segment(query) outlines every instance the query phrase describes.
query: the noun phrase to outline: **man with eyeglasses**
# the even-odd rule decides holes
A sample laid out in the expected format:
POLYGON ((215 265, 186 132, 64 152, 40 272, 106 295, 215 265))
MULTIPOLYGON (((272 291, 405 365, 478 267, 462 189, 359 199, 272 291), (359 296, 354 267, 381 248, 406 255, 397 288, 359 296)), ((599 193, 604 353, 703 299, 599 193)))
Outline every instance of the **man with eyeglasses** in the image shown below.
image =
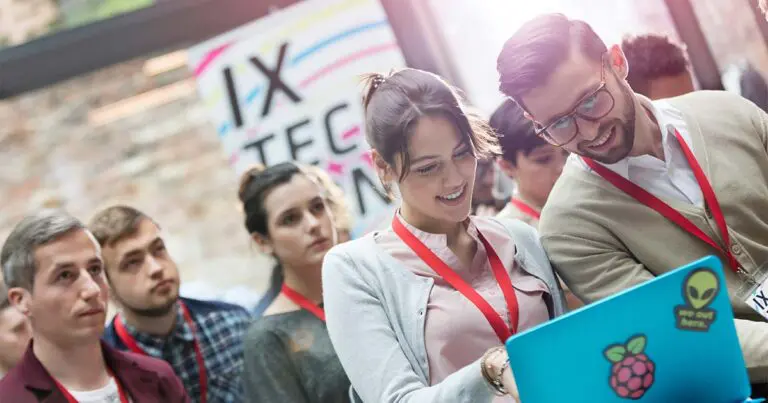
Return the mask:
POLYGON ((573 292, 587 302, 599 300, 707 255, 718 255, 724 264, 729 294, 735 314, 738 334, 752 381, 763 385, 768 379, 768 323, 748 304, 750 291, 762 285, 768 266, 768 115, 746 99, 726 92, 701 91, 670 99, 653 102, 633 92, 626 80, 630 67, 619 45, 608 48, 587 24, 558 14, 543 15, 523 25, 506 43, 498 59, 501 92, 518 103, 533 122, 536 133, 545 140, 572 153, 542 212, 539 230, 550 259, 573 292))

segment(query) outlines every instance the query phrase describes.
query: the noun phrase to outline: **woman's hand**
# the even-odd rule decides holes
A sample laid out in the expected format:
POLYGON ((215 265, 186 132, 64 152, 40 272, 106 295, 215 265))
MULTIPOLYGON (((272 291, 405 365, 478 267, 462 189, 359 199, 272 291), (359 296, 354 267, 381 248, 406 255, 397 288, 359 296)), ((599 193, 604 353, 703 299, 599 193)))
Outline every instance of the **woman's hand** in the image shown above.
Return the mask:
POLYGON ((483 365, 484 375, 488 381, 500 381, 503 387, 515 402, 520 402, 519 395, 513 373, 509 365, 507 351, 502 347, 497 347, 489 350, 484 356, 483 365))

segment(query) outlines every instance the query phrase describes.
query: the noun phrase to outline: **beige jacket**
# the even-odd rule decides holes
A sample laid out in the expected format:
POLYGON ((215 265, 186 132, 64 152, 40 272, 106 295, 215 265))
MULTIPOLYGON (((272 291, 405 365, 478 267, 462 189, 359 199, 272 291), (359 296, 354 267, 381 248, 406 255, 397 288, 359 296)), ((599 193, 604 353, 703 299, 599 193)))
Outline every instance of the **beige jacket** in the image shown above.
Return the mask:
MULTIPOLYGON (((577 161, 569 160, 544 209, 539 227, 543 244, 554 266, 573 292, 585 301, 595 301, 669 271, 706 255, 714 254, 727 261, 718 251, 678 227, 655 211, 622 192, 596 174, 585 170, 577 161)), ((682 113, 692 138, 694 153, 713 186, 725 215, 732 243, 731 250, 746 271, 759 277, 758 271, 768 270, 768 127, 768 115, 751 103, 736 95, 715 91, 700 91, 668 101, 682 113)), ((736 326, 752 382, 768 382, 768 323, 736 297, 736 290, 743 286, 743 280, 731 271, 725 270, 733 309, 737 317, 736 326)), ((667 203, 679 211, 711 237, 721 243, 717 225, 705 209, 667 198, 667 203)))

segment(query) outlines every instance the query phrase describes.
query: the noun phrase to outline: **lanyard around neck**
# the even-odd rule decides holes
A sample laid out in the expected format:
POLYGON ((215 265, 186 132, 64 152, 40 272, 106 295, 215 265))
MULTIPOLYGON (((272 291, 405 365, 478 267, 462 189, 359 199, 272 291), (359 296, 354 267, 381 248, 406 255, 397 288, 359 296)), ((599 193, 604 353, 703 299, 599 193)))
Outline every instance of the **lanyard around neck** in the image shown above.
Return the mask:
MULTIPOLYGON (((109 368, 106 368, 109 374, 115 382, 117 387, 121 403, 129 403, 128 394, 123 388, 119 380, 109 368)), ((52 377, 55 384, 64 396, 68 403, 79 403, 70 392, 57 380, 52 377)))
POLYGON ((714 219, 723 241, 722 246, 684 216, 666 203, 641 187, 613 171, 589 158, 581 157, 592 170, 619 189, 643 204, 653 209, 663 216, 677 225, 682 229, 706 243, 722 253, 728 259, 728 265, 736 274, 744 274, 739 263, 732 253, 730 247, 731 243, 726 222, 720 205, 711 184, 690 148, 676 129, 674 134, 697 180, 708 208, 714 219))
MULTIPOLYGON (((207 372, 203 355, 196 329, 196 325, 193 320, 186 305, 179 299, 179 304, 182 310, 185 321, 190 328, 193 334, 193 345, 199 370, 199 379, 201 399, 200 403, 206 403, 207 399, 207 372)), ((114 322, 117 335, 121 340, 132 352, 143 355, 148 355, 138 344, 134 337, 126 329, 120 317, 116 317, 114 322)))
POLYGON ((540 213, 530 205, 519 199, 513 198, 510 199, 510 203, 513 205, 524 214, 528 216, 537 220, 541 219, 540 218, 540 213))
POLYGON ((310 312, 324 322, 326 321, 325 316, 324 309, 313 302, 300 293, 295 290, 284 284, 283 283, 281 290, 282 293, 293 302, 297 304, 301 308, 310 312))
POLYGON ((510 326, 507 326, 503 319, 481 295, 455 271, 436 255, 408 229, 402 223, 396 214, 393 220, 392 225, 394 231, 407 246, 425 263, 455 289, 468 299, 480 310, 495 332, 499 340, 503 343, 516 332, 519 323, 519 311, 517 298, 509 274, 493 248, 483 235, 478 230, 478 235, 485 248, 493 273, 501 289, 507 304, 510 326))

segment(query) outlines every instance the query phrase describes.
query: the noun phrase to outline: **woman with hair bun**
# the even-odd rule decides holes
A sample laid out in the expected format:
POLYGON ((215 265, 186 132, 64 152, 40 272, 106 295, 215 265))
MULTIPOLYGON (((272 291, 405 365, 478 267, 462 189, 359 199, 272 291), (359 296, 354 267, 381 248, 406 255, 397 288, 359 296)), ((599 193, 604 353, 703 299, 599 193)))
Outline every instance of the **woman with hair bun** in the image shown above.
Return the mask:
POLYGON ((239 194, 245 216, 245 225, 252 238, 264 253, 274 256, 279 263, 278 270, 282 275, 280 291, 263 316, 250 327, 245 338, 244 376, 245 394, 249 402, 284 402, 333 403, 349 401, 349 381, 334 352, 326 329, 320 278, 322 260, 327 252, 337 241, 336 231, 324 189, 313 174, 293 163, 287 162, 265 168, 256 166, 242 176, 239 194))
POLYGON ((385 187, 398 195, 401 203, 390 227, 335 247, 326 255, 323 265, 323 288, 329 335, 355 390, 365 402, 388 403, 472 403, 517 401, 516 387, 503 344, 508 337, 564 313, 563 295, 535 230, 521 221, 469 216, 477 161, 498 154, 498 143, 486 123, 467 111, 456 91, 435 74, 408 68, 387 76, 376 74, 368 76, 364 101, 367 140, 373 150, 374 165, 385 187))

